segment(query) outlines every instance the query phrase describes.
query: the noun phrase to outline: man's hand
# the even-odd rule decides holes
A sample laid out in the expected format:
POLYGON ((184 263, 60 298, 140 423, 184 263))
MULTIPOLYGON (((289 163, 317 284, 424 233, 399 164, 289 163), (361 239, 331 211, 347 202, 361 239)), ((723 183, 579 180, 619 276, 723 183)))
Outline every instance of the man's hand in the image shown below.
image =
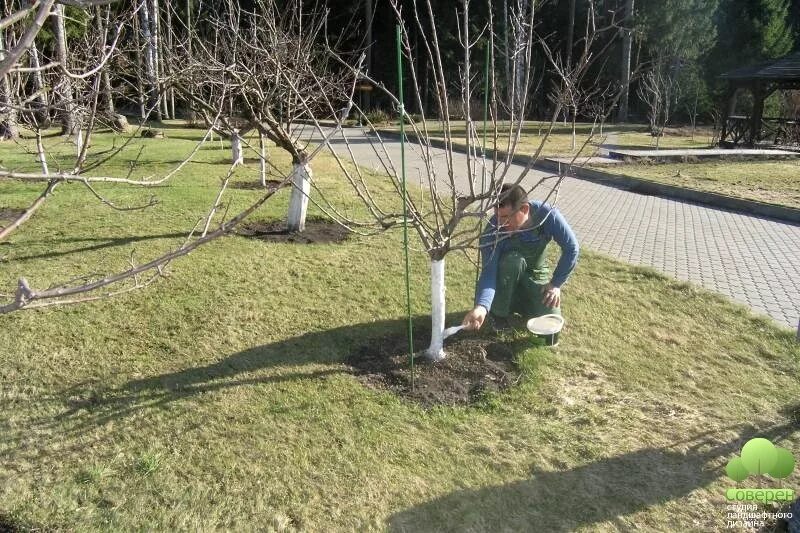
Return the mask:
POLYGON ((478 330, 483 324, 487 314, 487 309, 479 304, 472 310, 466 314, 462 322, 462 324, 466 330, 478 330))
POLYGON ((542 290, 543 296, 543 302, 546 306, 551 307, 560 307, 560 287, 555 287, 549 283, 544 286, 542 290))

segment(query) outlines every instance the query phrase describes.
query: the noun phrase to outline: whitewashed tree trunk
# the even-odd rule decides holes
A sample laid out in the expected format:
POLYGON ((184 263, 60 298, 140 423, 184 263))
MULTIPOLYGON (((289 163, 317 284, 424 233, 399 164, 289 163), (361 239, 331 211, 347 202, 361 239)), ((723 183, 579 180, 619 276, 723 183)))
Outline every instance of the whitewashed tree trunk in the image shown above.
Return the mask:
POLYGON ((264 134, 259 134, 260 161, 260 183, 262 187, 266 187, 267 162, 266 140, 264 134))
POLYGON ((43 144, 42 140, 41 129, 37 128, 35 131, 36 137, 37 153, 37 157, 41 166, 42 172, 45 174, 49 174, 49 169, 43 144))
POLYGON ((305 229, 305 225, 309 195, 311 186, 312 172, 310 166, 304 161, 293 164, 293 178, 288 213, 288 220, 287 227, 289 231, 296 232, 300 232, 305 229))
POLYGON ((80 157, 83 149, 83 144, 84 140, 82 128, 77 128, 75 135, 75 141, 77 152, 77 156, 80 157))
POLYGON ((445 295, 446 291, 445 286, 445 260, 443 258, 439 260, 431 260, 431 322, 432 328, 430 345, 426 351, 426 356, 433 361, 439 361, 445 358, 445 354, 443 349, 445 322, 445 316, 446 302, 445 295))
POLYGON ((242 145, 242 139, 239 133, 239 129, 234 129, 231 135, 232 164, 233 165, 238 165, 243 164, 244 160, 242 145))

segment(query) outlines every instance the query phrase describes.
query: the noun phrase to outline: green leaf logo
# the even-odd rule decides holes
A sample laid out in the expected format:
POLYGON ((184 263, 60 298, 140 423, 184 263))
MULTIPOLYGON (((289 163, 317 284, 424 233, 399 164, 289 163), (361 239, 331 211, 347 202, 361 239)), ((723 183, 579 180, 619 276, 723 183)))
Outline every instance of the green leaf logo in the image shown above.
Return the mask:
POLYGON ((767 474, 776 479, 782 479, 788 477, 793 472, 795 465, 795 460, 790 451, 786 449, 774 446, 767 438, 755 438, 748 441, 742 448, 741 456, 732 458, 726 466, 726 475, 731 479, 738 482, 746 479, 750 474, 757 475, 767 474))
POLYGON ((747 469, 744 465, 740 457, 735 457, 730 460, 726 468, 726 472, 727 476, 735 481, 743 481, 748 477, 749 473, 747 469))
POLYGON ((795 465, 795 461, 790 451, 784 448, 776 448, 777 459, 775 464, 768 473, 772 478, 779 479, 787 478, 793 472, 795 465))

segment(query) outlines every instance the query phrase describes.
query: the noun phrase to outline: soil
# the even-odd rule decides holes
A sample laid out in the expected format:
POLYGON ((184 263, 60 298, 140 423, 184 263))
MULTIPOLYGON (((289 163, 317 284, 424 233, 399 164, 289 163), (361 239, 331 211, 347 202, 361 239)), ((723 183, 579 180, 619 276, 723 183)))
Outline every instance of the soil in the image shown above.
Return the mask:
POLYGON ((24 211, 23 209, 9 208, 0 207, 0 228, 3 222, 9 222, 14 220, 20 216, 24 211))
POLYGON ((341 243, 348 238, 349 232, 338 224, 326 219, 315 219, 307 218, 304 232, 288 232, 285 220, 259 221, 246 222, 240 225, 237 231, 238 235, 271 242, 307 244, 341 243))
MULTIPOLYGON (((228 187, 233 189, 244 190, 260 190, 273 189, 278 187, 283 181, 277 180, 266 180, 266 187, 262 187, 260 181, 256 180, 257 181, 235 182, 230 183, 228 187)), ((287 187, 290 185, 288 183, 283 187, 287 187)))
MULTIPOLYGON (((423 346, 414 346, 421 351, 415 353, 414 363, 415 373, 415 386, 412 392, 407 339, 404 334, 375 339, 357 349, 346 361, 359 381, 371 388, 391 391, 400 397, 414 401, 428 407, 439 405, 466 405, 478 401, 485 392, 499 392, 517 383, 519 374, 510 348, 492 339, 463 337, 459 339, 445 342, 446 358, 442 361, 434 363, 424 357, 423 346)), ((424 333, 415 331, 415 335, 428 338, 424 333)))

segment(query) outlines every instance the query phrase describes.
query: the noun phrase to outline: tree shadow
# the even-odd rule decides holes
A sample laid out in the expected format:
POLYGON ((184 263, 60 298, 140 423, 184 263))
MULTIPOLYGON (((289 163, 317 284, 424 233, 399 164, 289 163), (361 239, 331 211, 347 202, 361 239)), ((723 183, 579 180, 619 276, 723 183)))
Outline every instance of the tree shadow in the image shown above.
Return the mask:
MULTIPOLYGON (((678 443, 662 448, 647 448, 621 455, 606 458, 564 471, 545 471, 533 467, 529 479, 504 485, 470 490, 460 490, 393 515, 388 521, 389 530, 399 532, 440 531, 528 531, 565 532, 608 521, 615 522, 621 530, 630 530, 630 525, 622 523, 621 517, 686 496, 696 489, 707 486, 725 474, 720 462, 739 452, 746 441, 757 436, 775 441, 788 438, 800 430, 800 419, 789 416, 789 422, 779 425, 749 425, 733 428, 739 435, 728 441, 716 441, 710 432, 693 437, 688 449, 681 450, 678 443)), ((659 524, 667 530, 674 530, 678 524, 659 524)), ((795 405, 788 408, 798 411, 795 405)))
MULTIPOLYGON (((59 424, 70 419, 76 422, 71 429, 79 433, 138 412, 163 407, 173 402, 205 393, 226 389, 260 384, 323 378, 333 375, 350 373, 350 368, 341 362, 348 356, 359 352, 358 348, 384 336, 396 336, 405 332, 406 320, 394 319, 345 326, 306 334, 242 351, 205 366, 188 368, 140 379, 133 379, 118 387, 98 387, 93 383, 82 383, 59 392, 57 397, 67 408, 48 423, 59 424), (308 367, 314 364, 336 365, 322 370, 308 367), (263 375, 254 374, 275 369, 281 367, 279 371, 263 375)), ((418 316, 413 319, 416 351, 422 349, 430 332, 429 317, 418 316)), ((460 312, 447 315, 447 323, 457 323, 464 317, 460 312)), ((516 344, 512 349, 520 349, 516 344)))
POLYGON ((679 148, 671 147, 667 148, 661 145, 657 150, 655 145, 630 145, 608 144, 602 144, 598 147, 609 151, 626 150, 642 150, 663 152, 667 152, 670 150, 678 150, 697 149, 695 148, 679 148))
POLYGON ((169 233, 165 234, 133 236, 113 238, 97 237, 73 238, 64 239, 59 242, 81 242, 102 241, 97 244, 60 251, 51 251, 44 253, 24 256, 12 257, 13 261, 24 261, 38 259, 45 259, 66 256, 74 254, 96 251, 119 246, 124 246, 133 243, 151 240, 179 238, 185 238, 187 233, 169 233))

